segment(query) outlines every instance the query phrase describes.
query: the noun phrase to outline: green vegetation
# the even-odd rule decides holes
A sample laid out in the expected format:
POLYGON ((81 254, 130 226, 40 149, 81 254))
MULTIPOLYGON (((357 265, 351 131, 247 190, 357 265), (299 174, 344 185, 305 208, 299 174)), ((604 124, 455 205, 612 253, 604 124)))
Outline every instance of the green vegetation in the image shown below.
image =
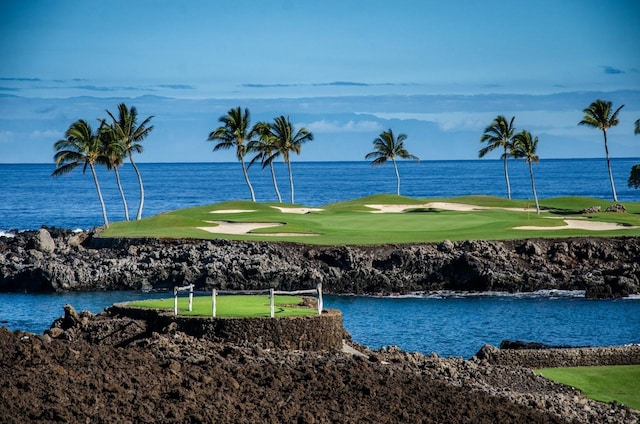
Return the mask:
POLYGON ((618 115, 624 105, 620 106, 611 114, 612 102, 598 99, 589 105, 589 107, 583 110, 584 118, 577 124, 588 126, 593 128, 600 129, 603 133, 606 158, 614 203, 618 201, 611 167, 608 147, 607 142, 607 129, 608 129, 619 124, 618 115))
POLYGON ((550 368, 537 370, 536 373, 554 381, 579 389, 588 397, 598 401, 605 402, 615 401, 640 411, 640 365, 630 365, 628 366, 607 366, 560 368, 550 368))
POLYGON ((252 240, 273 240, 326 245, 365 245, 395 243, 439 242, 445 239, 454 240, 482 239, 487 240, 521 239, 535 237, 616 236, 640 236, 640 228, 627 228, 604 231, 593 231, 581 229, 560 229, 564 224, 563 219, 610 222, 631 226, 640 227, 640 202, 626 202, 627 214, 611 213, 579 214, 583 208, 598 206, 604 211, 611 203, 601 199, 577 197, 554 198, 540 201, 541 214, 536 216, 534 206, 528 200, 514 200, 485 196, 469 196, 446 199, 417 199, 392 195, 376 195, 323 206, 322 211, 303 214, 285 213, 273 207, 282 204, 235 201, 178 210, 158 215, 138 221, 114 223, 101 234, 105 237, 143 237, 252 240), (240 235, 214 233, 216 225, 211 221, 255 223, 281 223, 278 227, 262 228, 240 235), (486 207, 490 209, 468 211, 454 211, 428 205, 435 202, 459 203, 486 207), (408 209, 401 213, 370 213, 374 210, 366 205, 407 205, 408 209), (513 229, 522 226, 559 227, 557 230, 527 230, 513 229), (253 212, 236 213, 224 212, 231 210, 245 210, 253 212), (198 228, 209 227, 211 232, 198 228), (303 237, 290 234, 311 235, 303 237))
MULTIPOLYGON (((217 295, 216 300, 216 317, 270 317, 270 301, 268 295, 217 295)), ((303 299, 298 296, 274 296, 275 317, 314 315, 318 313, 316 309, 299 306, 303 299)), ((182 294, 178 299, 178 311, 181 316, 212 316, 212 296, 194 296, 192 311, 188 311, 188 296, 182 294)), ((136 301, 129 304, 133 307, 168 310, 174 310, 174 297, 164 299, 136 301)))
POLYGON ((396 139, 391 129, 382 132, 373 142, 374 150, 366 155, 364 159, 373 159, 372 166, 380 166, 387 162, 388 158, 392 160, 397 181, 397 195, 400 196, 400 177, 396 162, 396 158, 414 160, 418 162, 419 158, 409 153, 404 146, 404 142, 408 136, 404 134, 399 134, 396 139))
POLYGON ((507 189, 507 198, 511 200, 511 191, 508 173, 508 158, 512 156, 513 144, 513 137, 515 132, 515 128, 513 124, 515 117, 512 117, 508 123, 504 116, 498 115, 490 125, 486 127, 483 134, 480 139, 480 142, 488 144, 479 150, 479 158, 483 157, 488 153, 496 149, 503 149, 503 154, 500 156, 503 161, 504 172, 507 189))

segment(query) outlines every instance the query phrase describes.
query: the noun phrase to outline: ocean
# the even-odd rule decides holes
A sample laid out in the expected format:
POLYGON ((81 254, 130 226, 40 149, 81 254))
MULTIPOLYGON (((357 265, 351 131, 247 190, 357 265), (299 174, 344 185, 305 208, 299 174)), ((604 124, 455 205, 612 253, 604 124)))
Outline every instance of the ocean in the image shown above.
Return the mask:
MULTIPOLYGON (((36 229, 42 226, 87 229, 103 224, 101 209, 90 171, 83 175, 79 168, 66 176, 50 177, 54 164, 0 164, 0 231, 36 229)), ((171 210, 232 200, 250 200, 250 194, 244 180, 239 162, 228 163, 139 163, 145 189, 144 217, 171 210)), ((396 193, 396 179, 391 163, 375 168, 364 162, 292 162, 296 204, 316 207, 332 203, 380 193, 396 193)), ((464 161, 443 161, 399 162, 402 195, 418 198, 432 198, 479 194, 507 197, 502 162, 498 160, 468 160, 464 161)), ((544 159, 533 166, 539 199, 565 196, 588 196, 605 199, 612 199, 605 158, 591 159, 544 159)), ((113 173, 98 167, 98 176, 110 221, 124 220, 123 207, 113 173)), ((619 158, 611 160, 619 201, 640 201, 640 190, 630 189, 626 183, 632 166, 640 162, 640 158, 619 158)), ((509 164, 512 199, 533 199, 528 166, 525 162, 511 160, 509 164)), ((258 201, 277 201, 268 169, 262 170, 257 165, 248 171, 258 201)), ((139 200, 137 180, 131 166, 127 163, 120 172, 131 215, 135 217, 139 200)), ((284 163, 277 162, 276 175, 284 203, 290 201, 288 174, 284 163)))
MULTIPOLYGON (((449 356, 471 357, 485 343, 497 345, 503 339, 534 341, 555 345, 598 346, 640 343, 640 296, 621 300, 586 300, 581 292, 543 292, 513 295, 496 293, 489 295, 432 294, 427 296, 392 298, 346 296, 326 296, 325 307, 341 309, 345 326, 357 342, 373 348, 396 345, 405 350, 449 356)), ((53 164, 0 164, 0 231, 36 229, 42 226, 87 229, 102 225, 102 214, 91 176, 78 169, 66 176, 51 178, 53 164)), ((238 163, 141 163, 140 167, 146 190, 144 216, 186 207, 240 199, 251 200, 238 163)), ((368 162, 293 162, 296 203, 313 207, 374 194, 395 192, 396 180, 391 163, 374 169, 368 162)), ((498 160, 399 162, 402 195, 419 198, 434 198, 478 194, 506 197, 502 163, 498 160)), ((158 293, 123 292, 36 294, 0 293, 0 324, 11 329, 42 333, 61 312, 65 303, 97 313, 114 302, 159 296, 158 293)), ((540 199, 564 196, 588 196, 611 200, 611 192, 605 159, 542 159, 534 168, 538 195, 540 199)), ((640 163, 640 158, 620 158, 611 160, 619 201, 640 201, 640 190, 629 189, 626 184, 631 166, 640 163)), ((99 179, 111 221, 124 220, 122 204, 113 174, 99 168, 99 179)), ((528 165, 521 161, 509 161, 512 195, 513 199, 532 199, 528 165)), ((277 201, 269 172, 256 167, 249 171, 258 201, 277 201)), ((138 203, 137 179, 129 164, 121 172, 131 216, 135 216, 138 203)), ((277 177, 283 201, 288 202, 290 194, 286 166, 277 163, 277 177)))

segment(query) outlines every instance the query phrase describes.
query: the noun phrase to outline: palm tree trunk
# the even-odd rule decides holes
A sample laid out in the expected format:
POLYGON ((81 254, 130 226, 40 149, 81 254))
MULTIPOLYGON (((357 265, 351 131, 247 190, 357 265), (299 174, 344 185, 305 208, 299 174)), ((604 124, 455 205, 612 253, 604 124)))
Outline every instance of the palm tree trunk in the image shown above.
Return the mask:
POLYGON ((604 138, 605 150, 608 169, 611 187, 612 188, 613 198, 614 202, 618 202, 618 200, 615 188, 610 161, 608 149, 607 140, 606 130, 603 130, 604 138))
POLYGON ((121 183, 119 175, 118 166, 114 166, 114 169, 117 183, 121 196, 123 202, 124 208, 125 217, 126 221, 130 221, 129 216, 128 207, 124 192, 121 183))
POLYGON ((108 221, 106 208, 101 191, 98 180, 94 165, 90 163, 90 169, 91 169, 94 181, 98 194, 101 205, 105 227, 109 229, 109 223, 108 221))
POLYGON ((140 220, 141 219, 144 202, 144 190, 143 183, 141 177, 141 175, 134 161, 131 152, 129 155, 130 161, 136 173, 139 185, 140 193, 140 201, 138 210, 136 220, 140 220))
POLYGON ((246 168, 245 165, 243 157, 240 158, 243 172, 245 179, 250 191, 251 196, 251 200, 254 202, 256 201, 254 191, 249 179, 248 173, 246 168))
POLYGON ((533 171, 532 164, 533 163, 529 162, 529 167, 531 179, 532 188, 536 207, 536 212, 539 216, 540 210, 536 191, 535 184, 534 175, 533 171))
POLYGON ((269 163, 273 182, 275 191, 277 195, 279 203, 282 203, 282 199, 278 187, 274 170, 273 161, 272 161, 269 163))
POLYGON ((291 204, 294 204, 294 186, 293 181, 291 164, 290 159, 287 159, 288 170, 289 174, 290 187, 291 195, 291 204))
POLYGON ((507 150, 505 146, 504 159, 504 171, 507 189, 507 194, 509 201, 511 198, 511 194, 510 183, 508 173, 508 167, 507 160, 508 162, 507 150))
POLYGON ((392 158, 392 161, 394 168, 397 180, 397 194, 399 197, 400 193, 400 178, 396 162, 394 158, 392 158))

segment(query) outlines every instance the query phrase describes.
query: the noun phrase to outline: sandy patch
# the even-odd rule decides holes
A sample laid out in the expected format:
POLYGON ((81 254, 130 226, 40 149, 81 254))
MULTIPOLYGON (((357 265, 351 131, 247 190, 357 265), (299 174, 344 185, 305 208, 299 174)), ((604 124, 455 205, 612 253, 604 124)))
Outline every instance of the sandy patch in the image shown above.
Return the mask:
POLYGON ((573 229, 577 229, 595 231, 607 231, 625 229, 634 229, 639 227, 631 226, 627 226, 617 223, 593 221, 564 219, 565 226, 544 227, 538 226, 526 226, 514 227, 514 229, 521 230, 552 230, 573 229))
MULTIPOLYGON (((217 221, 208 221, 206 222, 218 225, 214 227, 197 227, 198 229, 217 234, 240 235, 248 235, 255 229, 276 227, 285 225, 280 223, 247 223, 239 222, 217 221)), ((255 235, 266 236, 313 236, 317 234, 297 233, 266 233, 264 234, 257 234, 255 235)))
POLYGON ((227 214, 244 213, 255 212, 255 210, 249 210, 233 209, 229 209, 227 210, 218 210, 210 211, 210 213, 215 214, 227 214))
POLYGON ((301 208, 283 207, 273 206, 271 207, 280 210, 280 212, 287 213, 304 214, 312 212, 317 212, 322 211, 325 209, 317 208, 301 208))
POLYGON ((364 206, 377 210, 371 211, 371 213, 401 213, 413 209, 430 209, 428 208, 452 211, 459 211, 463 212, 483 210, 499 209, 504 210, 520 212, 526 212, 531 211, 531 209, 523 208, 505 208, 487 207, 460 203, 438 202, 431 202, 424 204, 402 205, 387 204, 367 205, 364 206))

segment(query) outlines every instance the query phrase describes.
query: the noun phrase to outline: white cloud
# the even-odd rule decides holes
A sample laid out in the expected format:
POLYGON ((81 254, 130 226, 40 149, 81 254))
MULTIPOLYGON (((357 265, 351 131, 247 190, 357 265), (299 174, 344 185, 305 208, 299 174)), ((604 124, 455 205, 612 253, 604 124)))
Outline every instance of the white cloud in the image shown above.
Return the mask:
POLYGON ((6 143, 10 143, 11 141, 15 140, 15 133, 11 131, 7 130, 0 130, 0 144, 6 143))
POLYGON ((380 123, 373 121, 355 121, 351 120, 345 123, 341 123, 337 121, 319 120, 320 121, 315 121, 308 124, 299 124, 302 126, 313 132, 325 133, 340 132, 367 132, 378 131, 383 128, 380 123))
POLYGON ((55 130, 49 130, 51 129, 47 130, 35 130, 33 131, 28 135, 32 138, 49 138, 54 139, 54 141, 59 139, 63 137, 65 135, 59 131, 55 130))

